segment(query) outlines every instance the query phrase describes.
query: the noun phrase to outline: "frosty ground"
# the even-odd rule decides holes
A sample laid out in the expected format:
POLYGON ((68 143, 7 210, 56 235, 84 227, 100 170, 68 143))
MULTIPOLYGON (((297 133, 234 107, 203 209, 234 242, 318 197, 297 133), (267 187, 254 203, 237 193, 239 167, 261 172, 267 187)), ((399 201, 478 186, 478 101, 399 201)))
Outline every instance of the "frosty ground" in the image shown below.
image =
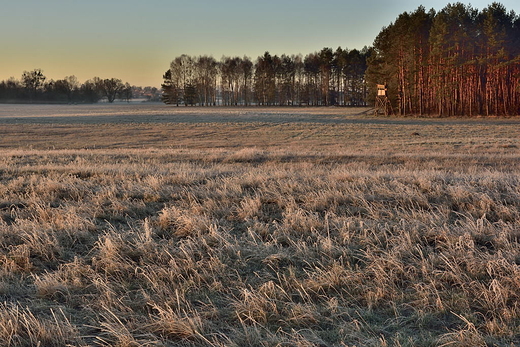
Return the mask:
POLYGON ((157 346, 438 346, 508 346, 520 343, 520 287, 520 119, 437 119, 373 117, 369 109, 329 108, 189 108, 160 105, 72 105, 68 106, 2 105, 0 109, 0 344, 8 346, 46 345, 157 346))

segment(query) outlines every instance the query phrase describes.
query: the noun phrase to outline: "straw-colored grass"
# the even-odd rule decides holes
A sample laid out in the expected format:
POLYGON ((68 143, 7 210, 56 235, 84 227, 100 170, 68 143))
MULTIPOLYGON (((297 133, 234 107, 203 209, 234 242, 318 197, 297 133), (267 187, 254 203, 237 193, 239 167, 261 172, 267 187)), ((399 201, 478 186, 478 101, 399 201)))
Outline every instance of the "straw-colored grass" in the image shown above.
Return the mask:
POLYGON ((31 150, 28 142, 10 143, 5 139, 15 135, 5 128, 0 159, 0 346, 496 346, 520 345, 520 145, 518 125, 499 119, 485 126, 480 122, 464 121, 448 135, 442 121, 429 120, 413 127, 422 137, 412 136, 412 125, 358 125, 285 123, 120 125, 117 136, 126 131, 133 136, 118 138, 132 148, 112 147, 118 136, 107 139, 107 127, 70 126, 70 137, 56 139, 56 150, 44 146, 39 138, 31 150), (139 133, 149 127, 179 140, 179 145, 139 146, 139 133), (103 145, 94 149, 90 136, 103 145))

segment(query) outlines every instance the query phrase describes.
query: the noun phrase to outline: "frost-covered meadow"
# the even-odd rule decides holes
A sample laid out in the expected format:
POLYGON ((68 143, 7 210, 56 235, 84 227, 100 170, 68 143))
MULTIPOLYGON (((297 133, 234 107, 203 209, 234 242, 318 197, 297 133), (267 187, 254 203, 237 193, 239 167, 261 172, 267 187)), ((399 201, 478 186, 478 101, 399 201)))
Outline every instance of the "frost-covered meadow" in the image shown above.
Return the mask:
POLYGON ((520 120, 515 118, 448 119, 374 118, 368 109, 326 108, 180 108, 158 105, 30 106, 0 105, 0 346, 369 346, 508 346, 520 344, 520 120))

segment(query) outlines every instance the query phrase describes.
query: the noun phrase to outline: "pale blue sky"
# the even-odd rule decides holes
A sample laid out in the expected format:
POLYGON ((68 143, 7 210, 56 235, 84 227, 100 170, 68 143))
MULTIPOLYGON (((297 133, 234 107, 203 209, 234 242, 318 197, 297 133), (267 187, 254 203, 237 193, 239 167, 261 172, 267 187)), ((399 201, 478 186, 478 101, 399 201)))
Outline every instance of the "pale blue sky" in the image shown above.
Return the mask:
MULTIPOLYGON (((0 42, 2 49, 0 56, 0 81, 11 77, 20 78, 23 71, 41 67, 48 78, 58 79, 75 74, 81 82, 96 76, 104 78, 116 77, 132 84, 160 86, 162 73, 168 69, 170 61, 181 54, 198 55, 209 54, 220 60, 222 55, 235 56, 250 56, 253 60, 266 51, 276 54, 307 54, 327 47, 360 48, 371 45, 376 35, 402 12, 415 10, 421 4, 427 8, 442 9, 448 2, 431 0, 420 2, 408 0, 399 1, 299 0, 268 0, 258 1, 236 0, 46 0, 0 0, 0 42)), ((500 1, 509 10, 520 12, 518 0, 500 1)), ((471 1, 474 8, 482 9, 493 1, 471 1)))

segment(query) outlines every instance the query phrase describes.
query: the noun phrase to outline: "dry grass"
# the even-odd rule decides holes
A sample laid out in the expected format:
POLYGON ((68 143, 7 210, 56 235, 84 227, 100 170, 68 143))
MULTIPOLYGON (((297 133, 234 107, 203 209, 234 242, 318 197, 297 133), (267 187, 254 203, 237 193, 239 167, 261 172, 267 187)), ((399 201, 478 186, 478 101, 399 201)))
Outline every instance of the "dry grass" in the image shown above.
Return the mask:
POLYGON ((4 129, 0 159, 0 346, 487 346, 520 345, 520 158, 518 126, 499 119, 493 127, 471 122, 453 126, 452 134, 431 120, 422 125, 260 124, 210 124, 128 125, 118 128, 117 137, 104 138, 112 125, 99 129, 86 125, 70 126, 70 137, 56 139, 58 150, 39 145, 28 148, 27 143, 8 144, 9 130, 4 129), (136 146, 149 127, 179 139, 179 146, 136 146), (117 140, 133 144, 125 150, 111 145, 117 140), (90 136, 106 145, 92 149, 90 136), (230 140, 223 135, 247 134, 230 140), (410 127, 424 136, 418 139, 410 127))

